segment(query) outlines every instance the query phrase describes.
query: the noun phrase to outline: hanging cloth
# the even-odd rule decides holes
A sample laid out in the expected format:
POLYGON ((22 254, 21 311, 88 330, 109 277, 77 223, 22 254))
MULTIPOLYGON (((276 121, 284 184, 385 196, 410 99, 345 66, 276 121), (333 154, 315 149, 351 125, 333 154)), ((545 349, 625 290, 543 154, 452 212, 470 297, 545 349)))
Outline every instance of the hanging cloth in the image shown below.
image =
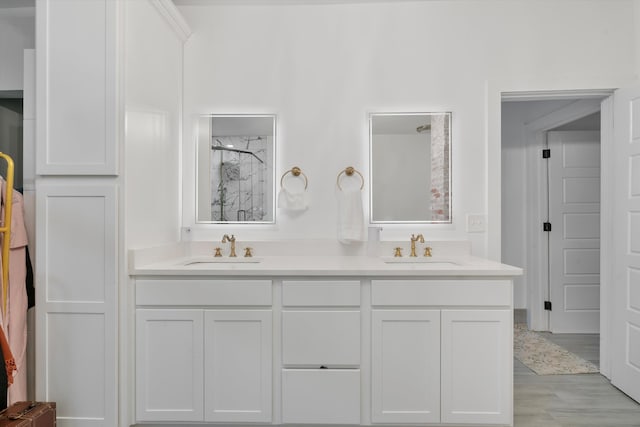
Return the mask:
POLYGON ((15 361, 8 342, 5 335, 1 327, 0 329, 0 346, 5 364, 5 373, 7 385, 8 386, 12 385, 14 381, 14 374, 17 369, 15 361))
MULTIPOLYGON (((11 189, 13 203, 11 223, 9 263, 9 287, 7 309, 4 315, 3 324, 10 350, 13 354, 14 362, 16 371, 12 379, 13 386, 9 390, 9 405, 16 402, 27 400, 27 359, 26 355, 27 335, 27 321, 28 299, 26 289, 26 247, 28 243, 26 228, 24 222, 24 203, 22 194, 15 190, 11 189)), ((6 182, 0 177, 3 207, 6 196, 6 182)))

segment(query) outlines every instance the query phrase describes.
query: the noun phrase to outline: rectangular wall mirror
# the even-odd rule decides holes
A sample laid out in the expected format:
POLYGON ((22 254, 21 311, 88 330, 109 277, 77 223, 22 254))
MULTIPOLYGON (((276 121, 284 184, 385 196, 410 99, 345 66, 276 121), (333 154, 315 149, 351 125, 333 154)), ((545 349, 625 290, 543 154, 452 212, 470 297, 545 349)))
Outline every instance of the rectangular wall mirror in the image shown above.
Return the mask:
POLYGON ((369 119, 370 143, 370 204, 370 223, 451 223, 451 213, 450 173, 451 167, 451 112, 436 112, 434 113, 371 113, 369 119))
POLYGON ((276 115, 207 115, 198 117, 197 144, 197 180, 196 201, 197 223, 273 223, 275 216, 274 202, 275 198, 274 176, 275 164, 276 115))

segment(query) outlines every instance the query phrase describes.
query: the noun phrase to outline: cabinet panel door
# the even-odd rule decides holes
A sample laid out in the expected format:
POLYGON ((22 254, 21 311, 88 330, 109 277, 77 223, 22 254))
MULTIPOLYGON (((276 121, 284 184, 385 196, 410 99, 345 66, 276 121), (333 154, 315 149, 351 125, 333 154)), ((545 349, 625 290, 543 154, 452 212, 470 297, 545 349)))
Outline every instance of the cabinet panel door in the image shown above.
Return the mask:
POLYGON ((442 423, 510 424, 513 418, 512 409, 512 379, 513 373, 512 310, 442 310, 442 423))
POLYGON ((330 367, 358 367, 360 363, 360 311, 293 311, 287 310, 282 312, 282 322, 283 338, 282 351, 283 365, 289 367, 312 367, 317 368, 321 366, 330 367))
POLYGON ((136 313, 136 417, 138 421, 203 421, 203 315, 201 310, 146 310, 138 309, 136 313))
POLYGON ((361 377, 359 369, 283 369, 282 374, 282 421, 286 424, 338 424, 345 425, 360 424, 360 409, 361 405, 360 386, 361 377))
POLYGON ((211 310, 205 312, 205 421, 222 422, 271 422, 272 399, 271 395, 272 377, 272 310, 211 310))
POLYGON ((36 82, 38 89, 36 93, 37 135, 38 146, 35 171, 40 175, 117 175, 118 142, 116 112, 119 92, 116 75, 118 71, 116 46, 118 39, 118 2, 108 0, 76 1, 41 0, 36 9, 38 17, 36 82))
POLYGON ((440 423, 440 312, 436 310, 405 310, 401 311, 387 310, 373 310, 372 318, 372 422, 377 423, 440 423))

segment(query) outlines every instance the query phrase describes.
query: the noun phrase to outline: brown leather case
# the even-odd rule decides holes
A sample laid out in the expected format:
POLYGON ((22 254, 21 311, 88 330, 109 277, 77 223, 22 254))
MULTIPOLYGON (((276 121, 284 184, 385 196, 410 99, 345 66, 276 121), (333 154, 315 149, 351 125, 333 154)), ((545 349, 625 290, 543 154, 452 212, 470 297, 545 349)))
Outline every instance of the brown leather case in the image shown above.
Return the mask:
POLYGON ((0 412, 0 427, 56 427, 56 406, 55 402, 39 402, 27 401, 25 402, 16 402, 8 408, 0 412))

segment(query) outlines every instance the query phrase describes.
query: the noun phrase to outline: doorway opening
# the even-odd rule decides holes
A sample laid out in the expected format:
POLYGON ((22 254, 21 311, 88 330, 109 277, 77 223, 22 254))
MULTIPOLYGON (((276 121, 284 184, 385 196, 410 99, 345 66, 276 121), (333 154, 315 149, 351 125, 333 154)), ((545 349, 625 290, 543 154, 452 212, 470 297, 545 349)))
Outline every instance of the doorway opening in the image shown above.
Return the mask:
POLYGON ((570 97, 546 99, 503 99, 501 111, 502 117, 502 262, 523 267, 526 274, 514 281, 514 306, 517 312, 526 312, 526 322, 530 329, 541 331, 592 333, 598 331, 600 321, 599 308, 599 198, 600 192, 599 161, 600 109, 603 96, 595 97, 570 97), (585 316, 591 319, 589 328, 576 329, 585 316), (580 318, 571 325, 566 318, 580 318), (551 157, 544 151, 551 148, 551 157), (587 202, 592 204, 585 210, 587 202), (595 209, 592 202, 597 202, 595 209))
MULTIPOLYGON (((0 151, 8 155, 13 159, 14 165, 14 188, 22 191, 23 185, 23 95, 22 91, 0 91, 0 151)), ((6 176, 6 163, 1 161, 0 172, 0 176, 6 176)))

